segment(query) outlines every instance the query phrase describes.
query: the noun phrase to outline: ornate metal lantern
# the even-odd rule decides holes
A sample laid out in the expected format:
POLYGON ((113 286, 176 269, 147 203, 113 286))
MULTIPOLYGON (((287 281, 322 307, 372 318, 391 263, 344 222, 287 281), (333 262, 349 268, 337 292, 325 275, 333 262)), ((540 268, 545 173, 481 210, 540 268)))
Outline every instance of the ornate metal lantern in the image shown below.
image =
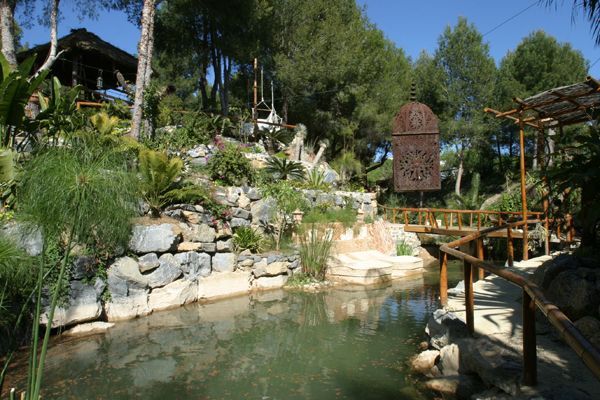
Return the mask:
POLYGON ((395 116, 392 136, 394 177, 394 188, 396 192, 421 191, 432 191, 440 189, 440 152, 438 119, 427 105, 416 102, 412 102, 403 106, 395 116))

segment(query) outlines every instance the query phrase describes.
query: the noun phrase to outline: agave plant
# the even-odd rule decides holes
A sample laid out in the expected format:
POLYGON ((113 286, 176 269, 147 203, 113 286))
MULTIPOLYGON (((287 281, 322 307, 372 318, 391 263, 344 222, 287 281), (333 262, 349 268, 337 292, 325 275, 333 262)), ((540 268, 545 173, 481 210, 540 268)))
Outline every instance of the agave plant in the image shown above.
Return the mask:
POLYGON ((325 180, 325 175, 315 167, 315 168, 311 169, 306 176, 305 180, 308 188, 313 189, 321 190, 329 188, 329 184, 325 180))
POLYGON ((142 180, 142 191, 145 199, 148 203, 150 207, 152 216, 157 218, 160 214, 160 210, 166 203, 168 196, 168 192, 176 188, 176 184, 183 167, 183 161, 178 157, 171 158, 164 152, 149 150, 142 150, 139 155, 139 164, 142 180))
POLYGON ((294 161, 290 161, 284 158, 272 157, 268 161, 265 170, 269 173, 273 174, 277 178, 282 180, 293 179, 303 179, 305 174, 305 170, 302 164, 298 162, 294 161))

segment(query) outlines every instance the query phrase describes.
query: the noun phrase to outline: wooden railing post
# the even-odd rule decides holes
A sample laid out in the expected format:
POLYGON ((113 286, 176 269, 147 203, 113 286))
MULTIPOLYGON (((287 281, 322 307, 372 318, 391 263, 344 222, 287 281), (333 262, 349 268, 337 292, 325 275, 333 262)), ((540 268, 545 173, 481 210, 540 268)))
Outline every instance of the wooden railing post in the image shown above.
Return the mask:
MULTIPOLYGON (((478 238, 477 241, 477 258, 480 260, 484 260, 484 251, 483 238, 478 238)), ((482 268, 478 268, 479 272, 478 277, 478 279, 484 279, 485 277, 485 270, 482 268)))
POLYGON ((512 229, 509 225, 507 228, 507 259, 508 265, 509 267, 513 267, 514 263, 514 246, 512 234, 512 229))
POLYGON ((567 239, 568 243, 573 241, 575 235, 574 222, 573 218, 571 214, 567 214, 567 239))
POLYGON ((535 315, 536 305, 534 300, 524 288, 523 291, 523 302, 522 307, 523 329, 523 382, 525 385, 532 386, 536 385, 537 381, 537 364, 536 341, 535 315))
POLYGON ((472 268, 471 264, 465 261, 464 264, 464 275, 465 304, 466 320, 469 333, 472 335, 474 334, 474 301, 472 272, 472 268))
POLYGON ((444 252, 441 253, 440 272, 440 276, 439 280, 440 284, 440 302, 443 307, 447 306, 448 298, 447 290, 448 290, 447 274, 448 254, 444 252))

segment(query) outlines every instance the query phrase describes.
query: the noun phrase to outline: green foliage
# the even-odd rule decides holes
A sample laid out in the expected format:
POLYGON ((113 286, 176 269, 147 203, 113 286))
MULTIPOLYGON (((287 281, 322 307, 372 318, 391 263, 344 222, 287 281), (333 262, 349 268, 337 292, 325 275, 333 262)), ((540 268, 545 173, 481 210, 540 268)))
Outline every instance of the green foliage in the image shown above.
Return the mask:
POLYGON ((472 175, 471 184, 468 193, 462 195, 452 194, 448 202, 449 208, 460 209, 472 210, 476 210, 480 208, 483 201, 483 197, 479 195, 480 190, 480 186, 481 182, 479 173, 475 173, 472 175))
POLYGON ((208 170, 212 179, 221 184, 231 186, 245 184, 251 184, 254 180, 255 173, 249 160, 244 156, 239 147, 230 144, 226 144, 223 149, 218 151, 209 161, 208 166, 208 170))
POLYGON ((0 129, 1 141, 0 145, 5 148, 14 146, 14 137, 23 124, 25 112, 25 107, 31 96, 37 89, 47 75, 47 71, 43 72, 36 77, 30 80, 29 76, 32 70, 35 59, 35 55, 22 62, 19 68, 12 70, 3 54, 0 54, 0 129))
POLYGON ((399 256, 412 256, 413 252, 412 248, 409 244, 404 241, 400 241, 396 243, 396 255, 399 256))
MULTIPOLYGON (((135 177, 126 169, 126 163, 120 154, 103 147, 78 146, 76 141, 71 147, 53 147, 41 153, 30 161, 24 171, 19 196, 19 206, 25 216, 44 233, 44 248, 42 260, 46 260, 49 238, 56 237, 64 238, 64 249, 54 286, 51 290, 48 320, 52 322, 70 261, 70 255, 75 243, 90 244, 94 247, 114 250, 127 242, 130 234, 130 219, 135 215, 136 193, 135 177)), ((34 323, 32 336, 26 399, 39 399, 45 363, 51 329, 46 329, 39 349, 39 325, 34 323)), ((41 262, 37 272, 34 321, 38 321, 41 314, 42 289, 46 284, 44 273, 47 264, 41 262)))
POLYGON ((107 113, 110 117, 116 117, 120 120, 127 120, 131 119, 131 111, 128 105, 123 101, 118 99, 110 102, 103 103, 102 107, 102 111, 107 113))
POLYGON ((265 244, 263 235, 255 229, 248 227, 243 226, 236 229, 233 235, 233 243, 237 251, 249 250, 253 253, 259 253, 263 248, 265 244))
POLYGON ((331 166, 339 173, 341 182, 346 183, 354 176, 360 174, 362 170, 362 166, 360 162, 353 153, 345 150, 342 154, 331 163, 331 166))
POLYGON ((515 212, 522 210, 521 195, 515 191, 510 192, 506 192, 502 193, 500 201, 495 208, 500 211, 515 212))
POLYGON ((305 275, 318 280, 324 280, 327 268, 327 263, 330 257, 333 244, 333 239, 332 230, 327 228, 321 231, 312 223, 310 230, 303 232, 300 236, 300 256, 302 271, 305 275))
POLYGON ((287 180, 288 179, 303 179, 305 175, 305 170, 303 165, 299 162, 293 161, 289 161, 287 158, 271 157, 267 162, 265 169, 268 173, 270 173, 277 179, 287 180))
POLYGON ((77 113, 76 103, 79 96, 82 91, 82 87, 78 85, 68 89, 63 88, 58 78, 53 77, 49 86, 49 96, 47 100, 41 92, 39 96, 40 108, 41 110, 29 128, 42 129, 46 132, 47 140, 56 144, 59 138, 69 138, 72 133, 83 125, 83 117, 77 113))
POLYGON ((351 227, 355 224, 357 212, 349 206, 344 208, 330 208, 325 210, 321 210, 318 208, 313 208, 304 215, 302 222, 308 224, 324 224, 336 222, 343 224, 343 226, 347 228, 351 227))
POLYGON ((306 274, 301 272, 297 272, 288 279, 285 286, 294 288, 295 287, 300 287, 313 283, 317 283, 318 281, 310 276, 306 274))
POLYGON ((118 117, 110 115, 105 111, 95 114, 89 118, 89 120, 94 129, 101 135, 110 135, 115 133, 115 129, 118 125, 120 121, 118 117))
MULTIPOLYGON (((140 152, 139 157, 139 167, 141 175, 141 186, 144 199, 148 202, 153 217, 159 217, 161 208, 167 203, 169 191, 175 189, 183 167, 183 161, 177 157, 171 158, 164 152, 159 152, 151 150, 145 150, 140 152)), ((184 193, 172 193, 171 196, 182 196, 184 193)))
POLYGON ((292 186, 288 181, 277 181, 277 182, 265 185, 261 190, 264 197, 274 199, 276 203, 276 211, 273 217, 275 221, 274 229, 275 233, 274 239, 275 239, 276 250, 280 250, 281 241, 283 236, 287 229, 293 226, 293 212, 296 210, 306 210, 308 207, 308 203, 303 194, 292 186))
POLYGON ((328 190, 332 187, 329 183, 325 182, 325 178, 324 174, 315 167, 309 171, 305 178, 304 185, 306 189, 317 190, 324 190, 324 191, 328 190))
POLYGON ((370 187, 372 187, 378 184, 380 185, 384 184, 394 178, 393 177, 393 160, 386 159, 382 166, 371 171, 367 172, 367 181, 370 187))

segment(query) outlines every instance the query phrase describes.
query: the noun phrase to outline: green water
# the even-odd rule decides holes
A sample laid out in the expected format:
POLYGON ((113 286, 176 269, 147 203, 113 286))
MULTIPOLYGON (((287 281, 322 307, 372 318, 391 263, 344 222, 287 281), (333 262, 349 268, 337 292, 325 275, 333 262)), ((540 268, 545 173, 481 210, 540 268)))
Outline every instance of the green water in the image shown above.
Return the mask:
MULTIPOLYGON (((408 374, 407 360, 416 353, 428 316, 438 305, 437 273, 433 272, 404 282, 378 288, 348 287, 333 289, 320 293, 301 293, 282 290, 229 299, 209 304, 194 304, 131 321, 119 323, 105 334, 54 342, 49 351, 43 393, 43 399, 384 399, 428 399, 428 394, 421 392, 415 378, 408 374)), ((22 384, 23 376, 13 376, 11 384, 22 384)))

